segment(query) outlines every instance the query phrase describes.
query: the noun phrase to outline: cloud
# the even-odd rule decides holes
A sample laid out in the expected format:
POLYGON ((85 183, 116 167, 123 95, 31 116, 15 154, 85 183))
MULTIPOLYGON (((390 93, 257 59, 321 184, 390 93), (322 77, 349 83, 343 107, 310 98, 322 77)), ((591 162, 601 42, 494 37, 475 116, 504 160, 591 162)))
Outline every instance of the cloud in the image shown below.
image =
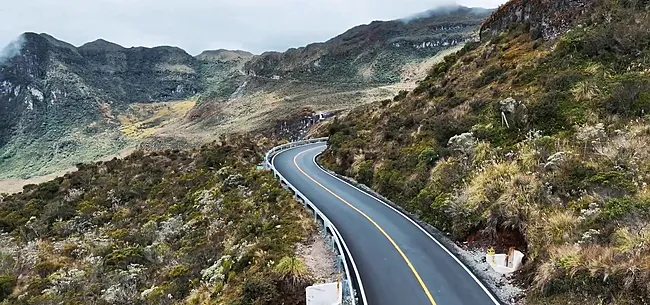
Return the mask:
POLYGON ((25 39, 23 35, 20 35, 20 36, 16 38, 5 46, 5 47, 0 50, 0 64, 4 63, 5 60, 10 59, 20 54, 21 51, 25 43, 25 39))
MULTIPOLYGON (((0 33, 0 45, 5 44, 21 33, 26 31, 45 32, 76 45, 101 38, 118 43, 127 47, 136 46, 174 45, 185 49, 192 54, 197 54, 206 49, 223 48, 245 49, 257 53, 269 50, 283 51, 290 47, 301 46, 311 42, 326 40, 354 26, 376 20, 398 19, 442 5, 450 5, 452 1, 410 0, 193 0, 180 1, 174 0, 60 0, 28 0, 5 6, 0 12, 3 27, 0 33)), ((495 7, 505 0, 465 0, 458 3, 468 6, 482 6, 495 7)))

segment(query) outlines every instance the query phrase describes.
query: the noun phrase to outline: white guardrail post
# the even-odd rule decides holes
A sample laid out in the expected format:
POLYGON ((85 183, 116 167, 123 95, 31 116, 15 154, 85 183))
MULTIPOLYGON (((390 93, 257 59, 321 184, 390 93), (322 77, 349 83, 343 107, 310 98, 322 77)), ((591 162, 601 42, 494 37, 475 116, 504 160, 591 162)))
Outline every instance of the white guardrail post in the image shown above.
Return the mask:
POLYGON ((330 236, 338 255, 340 263, 344 270, 343 278, 341 278, 341 288, 339 291, 339 304, 344 305, 365 305, 362 300, 356 300, 355 282, 357 287, 363 284, 357 283, 360 277, 352 277, 350 271, 354 264, 349 251, 338 230, 326 216, 305 196, 278 172, 272 163, 272 157, 282 151, 296 147, 316 143, 325 142, 329 139, 326 137, 288 143, 273 148, 265 155, 264 164, 264 168, 272 172, 275 177, 283 183, 285 187, 293 191, 295 195, 296 200, 300 201, 307 207, 313 211, 316 218, 322 219, 324 232, 330 236), (349 258, 346 258, 346 253, 349 258))

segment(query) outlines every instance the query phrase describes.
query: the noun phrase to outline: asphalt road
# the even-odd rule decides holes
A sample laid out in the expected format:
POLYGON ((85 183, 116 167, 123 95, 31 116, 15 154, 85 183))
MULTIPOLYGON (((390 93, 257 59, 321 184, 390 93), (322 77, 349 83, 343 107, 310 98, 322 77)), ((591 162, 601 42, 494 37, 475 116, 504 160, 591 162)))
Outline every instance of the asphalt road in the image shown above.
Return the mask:
POLYGON ((280 173, 314 203, 335 225, 346 242, 355 261, 363 284, 368 305, 493 305, 498 303, 484 287, 454 258, 421 229, 396 211, 365 193, 324 172, 314 161, 314 157, 327 147, 323 144, 312 144, 282 152, 274 157, 273 164, 280 173))

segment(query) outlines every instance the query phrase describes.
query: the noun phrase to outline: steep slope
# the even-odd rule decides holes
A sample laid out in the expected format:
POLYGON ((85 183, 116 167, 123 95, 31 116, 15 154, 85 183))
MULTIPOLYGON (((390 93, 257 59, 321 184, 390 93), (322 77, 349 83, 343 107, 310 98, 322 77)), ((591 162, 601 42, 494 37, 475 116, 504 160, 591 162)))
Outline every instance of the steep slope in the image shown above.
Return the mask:
POLYGON ((244 51, 217 50, 204 52, 195 57, 176 47, 127 48, 101 39, 76 47, 45 34, 24 33, 20 51, 0 64, 0 178, 29 178, 63 170, 78 162, 96 160, 139 144, 156 149, 175 148, 200 143, 222 134, 269 131, 289 120, 304 116, 305 111, 338 110, 394 95, 403 90, 415 88, 415 80, 446 53, 455 51, 467 41, 477 39, 477 30, 489 11, 460 7, 448 7, 435 10, 404 20, 377 22, 357 27, 328 41, 281 53, 267 53, 257 56, 244 51))
POLYGON ((253 56, 253 54, 245 51, 236 51, 219 49, 221 50, 205 51, 196 57, 201 64, 201 73, 203 77, 207 93, 204 98, 207 99, 226 99, 230 97, 245 80, 245 75, 243 71, 244 66, 253 56))
POLYGON ((477 39, 477 31, 481 23, 489 14, 489 10, 453 6, 433 10, 408 19, 389 21, 376 21, 369 24, 356 27, 326 42, 313 44, 284 52, 269 52, 251 58, 242 69, 246 76, 242 77, 238 87, 226 100, 215 95, 208 95, 201 98, 189 118, 202 129, 230 131, 254 131, 272 127, 278 121, 289 119, 295 115, 301 115, 305 107, 315 111, 345 109, 374 100, 393 96, 401 90, 414 88, 416 79, 433 64, 441 53, 456 49, 467 41, 477 39))
MULTIPOLYGON (((231 61, 232 57, 215 58, 207 56, 195 58, 178 48, 172 47, 146 48, 142 47, 126 48, 100 39, 77 48, 45 34, 24 33, 21 37, 22 45, 18 54, 0 63, 0 170, 0 178, 40 175, 64 168, 81 161, 90 161, 116 152, 135 143, 129 135, 119 131, 125 121, 119 119, 121 114, 130 114, 140 109, 145 115, 155 113, 156 105, 148 107, 153 102, 186 100, 230 75, 218 75, 222 71, 230 71, 242 65, 240 59, 231 61)), ((147 129, 163 124, 163 120, 157 118, 148 122, 147 129)))
POLYGON ((484 39, 497 36, 512 26, 521 26, 528 27, 533 39, 541 37, 548 38, 553 38, 569 29, 574 21, 580 17, 594 6, 595 1, 589 0, 558 0, 554 1, 542 0, 519 0, 508 2, 508 4, 501 7, 485 21, 481 27, 480 34, 481 38, 484 39))
POLYGON ((323 132, 330 135, 331 148, 322 158, 329 168, 357 179, 458 240, 479 247, 495 247, 498 252, 513 246, 525 253, 527 261, 518 278, 528 290, 526 304, 643 304, 650 296, 648 288, 650 249, 647 245, 650 219, 650 194, 646 185, 650 182, 650 152, 646 144, 650 139, 650 82, 648 62, 650 58, 650 8, 647 1, 516 1, 499 8, 482 26, 482 42, 470 44, 435 67, 418 88, 407 94, 356 109, 328 126, 323 132))
POLYGON ((490 12, 489 10, 460 7, 443 7, 410 19, 387 21, 375 21, 369 24, 356 27, 326 42, 313 44, 297 49, 291 49, 283 53, 273 52, 265 53, 247 63, 244 68, 249 75, 269 78, 297 80, 307 80, 311 82, 323 82, 329 84, 345 83, 372 84, 390 84, 400 81, 402 68, 408 63, 430 57, 450 46, 461 44, 471 39, 477 27, 490 12))
POLYGON ((255 169, 265 150, 248 139, 233 138, 224 143, 213 143, 196 150, 163 152, 148 154, 138 151, 125 159, 78 165, 78 171, 40 185, 29 185, 22 193, 0 198, 0 304, 281 304, 294 305, 305 304, 305 287, 313 282, 313 276, 296 251, 316 232, 313 220, 293 198, 275 182, 271 174, 255 169))

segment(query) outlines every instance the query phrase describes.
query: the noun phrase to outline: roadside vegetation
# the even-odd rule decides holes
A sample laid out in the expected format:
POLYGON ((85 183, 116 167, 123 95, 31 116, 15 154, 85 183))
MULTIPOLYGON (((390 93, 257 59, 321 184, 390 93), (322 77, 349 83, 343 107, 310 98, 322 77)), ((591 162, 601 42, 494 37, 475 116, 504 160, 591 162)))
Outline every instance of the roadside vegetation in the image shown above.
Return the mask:
POLYGON ((296 245, 305 242, 315 229, 313 221, 287 191, 283 190, 268 172, 255 168, 265 150, 246 138, 232 138, 219 143, 206 144, 202 148, 190 151, 169 150, 145 154, 138 150, 126 159, 77 165, 79 170, 44 184, 26 186, 22 193, 0 197, 0 304, 236 304, 240 305, 287 304, 305 304, 305 286, 312 284, 312 277, 301 260, 295 256, 296 245))
POLYGON ((650 57, 650 19, 647 2, 602 0, 573 25, 572 31, 546 41, 530 27, 516 24, 498 36, 486 41, 470 44, 435 67, 417 89, 394 98, 356 109, 327 126, 331 147, 322 158, 330 169, 355 178, 456 239, 481 247, 493 247, 502 251, 513 245, 526 254, 526 263, 518 278, 528 289, 527 304, 646 304, 650 299, 650 190, 647 185, 650 181, 650 80, 648 64, 650 57))

